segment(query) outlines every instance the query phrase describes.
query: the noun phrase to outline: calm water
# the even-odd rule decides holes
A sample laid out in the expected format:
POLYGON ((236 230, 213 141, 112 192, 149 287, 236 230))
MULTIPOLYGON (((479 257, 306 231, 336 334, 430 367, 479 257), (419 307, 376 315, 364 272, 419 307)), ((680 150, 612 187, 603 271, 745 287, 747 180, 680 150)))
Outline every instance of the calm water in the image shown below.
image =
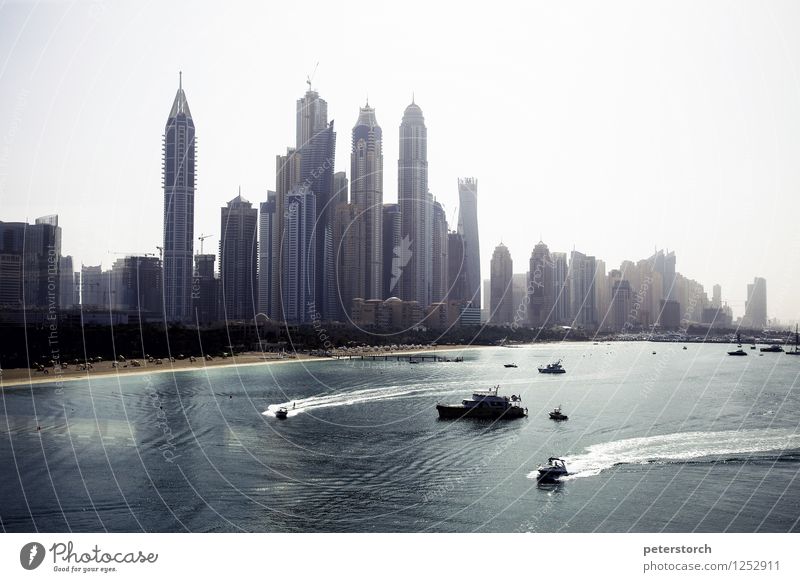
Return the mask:
POLYGON ((613 345, 555 344, 516 348, 487 348, 464 351, 464 363, 324 362, 255 366, 65 383, 63 393, 49 384, 0 392, 0 524, 5 531, 506 531, 678 531, 800 531, 800 421, 799 358, 752 352, 745 359, 725 356, 726 346, 634 343, 613 345), (434 406, 438 402, 458 402, 473 390, 500 383, 502 394, 521 394, 531 416, 512 422, 438 421, 434 406), (562 455, 575 475, 556 486, 538 486, 530 473, 550 455, 562 455), (535 367, 561 357, 568 373, 561 376, 538 375, 535 367), (290 418, 278 421, 268 407, 295 402, 290 418), (545 413, 561 403, 570 420, 555 424, 545 413), (512 360, 520 367, 508 370, 501 365, 512 360))

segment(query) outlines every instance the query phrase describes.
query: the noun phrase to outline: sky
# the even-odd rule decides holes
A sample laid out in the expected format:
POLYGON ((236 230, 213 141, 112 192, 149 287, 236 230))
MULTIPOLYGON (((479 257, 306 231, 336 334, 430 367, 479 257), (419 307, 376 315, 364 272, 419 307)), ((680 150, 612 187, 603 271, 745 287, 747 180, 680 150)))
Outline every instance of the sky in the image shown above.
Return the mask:
POLYGON ((477 177, 482 271, 488 279, 491 252, 501 240, 511 251, 515 272, 525 272, 533 246, 541 238, 553 252, 576 249, 604 260, 608 269, 652 255, 655 247, 676 251, 678 271, 704 284, 709 295, 716 282, 737 316, 743 312, 747 285, 756 275, 767 279, 769 315, 785 321, 800 319, 800 230, 800 2, 544 2, 383 3, 306 1, 299 3, 96 1, 0 2, 0 220, 22 221, 57 212, 62 230, 62 252, 80 263, 109 265, 121 254, 157 252, 162 230, 161 138, 178 83, 179 69, 197 130, 198 153, 195 234, 211 234, 204 247, 217 249, 221 207, 238 193, 258 204, 275 185, 275 156, 295 143, 295 101, 304 94, 309 74, 338 130, 336 170, 350 171, 350 132, 368 95, 384 134, 384 202, 396 202, 399 123, 413 95, 424 112, 428 133, 429 188, 456 227, 458 177, 477 177))

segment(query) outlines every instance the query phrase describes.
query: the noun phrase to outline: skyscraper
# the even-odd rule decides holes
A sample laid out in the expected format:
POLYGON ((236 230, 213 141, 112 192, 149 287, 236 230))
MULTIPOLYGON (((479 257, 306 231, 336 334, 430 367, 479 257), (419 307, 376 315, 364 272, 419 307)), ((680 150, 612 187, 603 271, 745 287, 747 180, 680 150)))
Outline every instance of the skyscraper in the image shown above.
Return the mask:
POLYGON ((447 299, 453 301, 465 304, 467 303, 467 298, 464 262, 464 239, 460 233, 453 231, 448 234, 448 290, 447 299))
POLYGON ((398 163, 398 202, 400 207, 402 224, 402 234, 401 247, 406 240, 409 246, 408 261, 401 269, 400 281, 401 285, 401 298, 408 301, 416 301, 421 309, 425 310, 430 302, 429 284, 432 277, 432 210, 428 203, 427 132, 422 111, 413 101, 405 110, 400 127, 400 151, 398 163))
POLYGON ((447 294, 449 279, 448 272, 449 268, 448 261, 448 226, 445 212, 442 206, 438 201, 433 201, 432 254, 432 269, 431 302, 438 302, 444 301, 447 294))
POLYGON ((568 276, 569 271, 568 266, 567 254, 562 252, 552 252, 551 257, 553 265, 553 285, 554 307, 554 323, 563 325, 571 322, 568 276))
POLYGON ((383 298, 387 299, 393 296, 399 295, 398 278, 401 274, 403 255, 401 243, 402 219, 398 204, 383 204, 383 298))
POLYGON ((721 285, 715 284, 712 289, 713 294, 712 297, 712 301, 711 306, 718 309, 722 306, 721 295, 721 285))
POLYGON ((491 304, 490 319, 491 323, 503 324, 512 322, 514 313, 512 280, 513 274, 513 265, 510 253, 507 247, 501 243, 494 250, 490 265, 491 275, 491 304))
POLYGON ((534 327, 543 327, 553 325, 554 321, 554 308, 555 304, 553 276, 553 266, 547 245, 540 241, 535 246, 530 257, 527 288, 530 300, 527 307, 529 324, 534 327))
POLYGON ((278 224, 277 215, 277 196, 275 191, 268 191, 266 201, 260 204, 259 213, 259 244, 258 248, 259 258, 258 281, 259 296, 258 303, 258 312, 266 315, 270 318, 274 318, 273 305, 273 294, 275 287, 273 279, 275 272, 273 265, 274 247, 277 237, 276 229, 278 224))
POLYGON ((36 219, 34 224, 18 222, 0 222, 0 258, 3 274, 11 280, 2 284, 3 288, 4 302, 26 308, 46 308, 59 306, 59 289, 60 285, 59 264, 61 253, 61 229, 58 225, 58 215, 48 215, 36 219))
POLYGON ((219 281, 214 274, 215 254, 198 254, 194 256, 195 262, 194 282, 192 294, 195 318, 198 325, 207 325, 216 322, 219 318, 219 281))
POLYGON ((474 307, 481 308, 480 267, 480 253, 477 212, 477 193, 478 187, 477 180, 473 178, 466 178, 458 180, 459 200, 458 231, 463 237, 465 246, 464 253, 465 276, 467 296, 471 300, 474 307))
POLYGON ((300 182, 300 156, 295 148, 287 148, 286 155, 276 155, 276 210, 275 233, 273 237, 272 276, 271 313, 270 317, 282 321, 285 309, 282 302, 284 294, 284 276, 288 268, 286 256, 286 222, 287 210, 286 206, 288 193, 300 182))
POLYGON ((156 314, 161 313, 163 308, 162 273, 161 261, 158 257, 144 256, 127 256, 116 260, 112 266, 110 275, 111 281, 111 310, 135 311, 141 314, 149 313, 156 314))
POLYGON ((767 298, 766 279, 759 277, 755 277, 753 283, 747 285, 747 298, 745 306, 745 314, 743 320, 745 325, 757 329, 762 329, 766 327, 768 322, 767 313, 767 298))
POLYGON ((163 254, 164 282, 164 312, 167 321, 187 322, 191 320, 191 288, 193 264, 193 244, 195 177, 195 128, 186 97, 182 87, 182 79, 179 79, 179 87, 167 120, 163 141, 163 179, 164 195, 163 254))
MULTIPOLYGON (((59 258, 59 306, 63 309, 74 307, 74 274, 73 261, 71 256, 63 256, 59 258)), ((159 285, 159 294, 161 294, 161 290, 159 285)))
POLYGON ((317 245, 315 238, 318 232, 315 227, 317 213, 315 195, 302 187, 296 187, 288 192, 286 199, 286 228, 284 240, 285 269, 282 284, 283 321, 294 324, 310 323, 317 315, 314 297, 315 281, 317 275, 315 262, 317 245))
POLYGON ((334 251, 336 275, 334 290, 337 307, 336 317, 346 322, 351 314, 354 299, 359 298, 364 299, 362 294, 366 286, 364 281, 365 275, 364 271, 359 268, 359 264, 363 263, 363 243, 365 236, 365 221, 359 219, 359 207, 355 204, 339 204, 336 208, 334 224, 334 251))
POLYGON ((348 203, 348 198, 349 186, 346 172, 335 172, 333 178, 333 185, 334 199, 332 206, 335 213, 335 208, 340 204, 344 204, 348 203))
POLYGON ((258 294, 257 265, 258 261, 257 246, 257 233, 258 211, 240 194, 227 203, 226 207, 221 207, 220 266, 222 313, 225 320, 249 320, 254 318, 257 312, 258 294))
POLYGON ((358 119, 352 131, 351 176, 350 186, 352 201, 359 209, 356 219, 364 222, 364 239, 358 267, 364 274, 365 289, 358 295, 365 299, 383 299, 383 242, 382 233, 383 211, 383 176, 382 131, 376 120, 374 109, 367 104, 360 109, 358 119))
POLYGON ((569 272, 569 291, 571 302, 571 315, 573 319, 573 325, 592 329, 596 327, 595 291, 594 287, 595 283, 596 264, 595 257, 585 255, 576 251, 572 251, 570 259, 569 272))

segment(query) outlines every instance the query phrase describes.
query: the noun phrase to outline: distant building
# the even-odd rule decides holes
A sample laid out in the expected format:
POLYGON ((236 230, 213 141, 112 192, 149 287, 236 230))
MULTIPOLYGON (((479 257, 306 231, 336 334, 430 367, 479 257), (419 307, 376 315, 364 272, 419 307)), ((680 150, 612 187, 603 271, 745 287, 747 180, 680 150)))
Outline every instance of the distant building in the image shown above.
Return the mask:
POLYGON ((212 324, 220 319, 219 298, 220 283, 215 274, 215 262, 216 256, 212 254, 197 254, 195 260, 192 294, 195 320, 197 324, 203 326, 212 324))
POLYGON ((530 257, 527 286, 527 292, 529 296, 527 307, 528 323, 533 327, 546 327, 554 324, 555 297, 554 295, 555 289, 553 276, 554 274, 553 265, 547 245, 540 241, 535 246, 530 257))
POLYGON ((611 298, 610 328, 614 331, 623 331, 629 329, 632 325, 629 319, 631 314, 632 304, 632 293, 629 281, 622 279, 615 279, 612 285, 611 298))
POLYGON ((664 300, 662 299, 660 303, 660 311, 659 324, 662 329, 667 330, 677 330, 680 328, 681 320, 680 303, 673 300, 664 300))
POLYGON ((512 323, 514 310, 512 285, 513 265, 510 253, 507 247, 502 243, 495 248, 490 264, 491 278, 491 310, 490 317, 492 323, 501 324, 512 323))
POLYGON ((459 199, 458 232, 462 235, 464 242, 464 260, 465 278, 467 299, 471 300, 473 307, 481 308, 481 287, 480 249, 479 240, 477 202, 478 190, 477 180, 473 178, 465 178, 458 181, 459 199))
POLYGON ((64 256, 59 258, 59 306, 63 309, 67 309, 71 308, 75 305, 74 272, 72 256, 64 256))
POLYGON ((558 252, 550 253, 553 266, 553 274, 552 289, 554 305, 553 323, 563 325, 571 323, 571 308, 569 292, 569 270, 567 257, 566 253, 558 252))
POLYGON ((335 318, 346 322, 350 316, 354 298, 362 298, 366 285, 364 279, 366 273, 358 268, 362 262, 364 250, 364 241, 366 224, 364 220, 359 220, 359 206, 354 204, 340 204, 336 209, 334 220, 334 258, 335 274, 334 289, 337 305, 337 314, 335 318))
POLYGON ((715 284, 712 289, 713 292, 711 304, 711 307, 715 308, 719 308, 722 306, 721 291, 721 285, 715 284))
POLYGON ((301 188, 295 188, 287 194, 285 206, 287 210, 285 242, 285 270, 282 288, 283 320, 293 324, 309 323, 318 317, 314 294, 317 272, 315 251, 317 233, 315 226, 317 213, 316 206, 316 199, 313 193, 301 188))
POLYGON ((404 260, 408 254, 401 245, 401 236, 402 222, 399 204, 384 204, 382 213, 383 217, 383 226, 382 230, 383 242, 382 248, 383 252, 383 298, 388 298, 399 293, 398 283, 405 265, 404 260))
POLYGON ((258 211, 240 194, 228 202, 226 206, 221 208, 221 233, 219 246, 222 317, 226 320, 252 320, 257 312, 258 294, 257 264, 258 266, 257 235, 258 211))
POLYGON ((573 320, 573 325, 589 329, 595 329, 597 325, 595 303, 595 281, 596 265, 595 258, 573 250, 570 257, 569 274, 569 294, 571 302, 571 316, 573 320))
POLYGON ((81 266, 81 305, 83 309, 111 309, 111 271, 103 271, 101 265, 95 266, 81 266))
POLYGON ((160 315, 163 311, 162 268, 161 260, 155 257, 145 256, 128 256, 116 260, 112 266, 110 277, 111 294, 110 309, 120 311, 135 311, 151 315, 153 317, 160 315))
POLYGON ((448 235, 448 290, 447 299, 461 302, 465 304, 468 303, 466 277, 466 270, 464 262, 464 240, 462 235, 456 232, 450 232, 448 235))
POLYGON ((767 296, 766 279, 759 277, 755 277, 753 283, 747 285, 747 298, 745 306, 745 314, 743 318, 744 325, 755 329, 763 329, 767 327, 768 320, 767 315, 767 296))
POLYGON ((448 226, 445 212, 442 206, 438 201, 434 201, 433 208, 432 269, 431 294, 431 298, 433 302, 440 302, 444 301, 447 295, 449 284, 448 248, 449 244, 448 233, 448 226))
POLYGON ((275 315, 273 308, 275 303, 273 295, 278 287, 274 278, 276 274, 273 262, 276 254, 274 246, 279 243, 279 234, 277 230, 278 221, 277 216, 277 194, 273 191, 268 191, 266 201, 261 203, 259 208, 258 283, 258 312, 263 314, 272 319, 275 315))
POLYGON ((346 172, 335 172, 333 176, 333 195, 332 208, 335 209, 339 205, 348 203, 349 199, 348 197, 349 185, 346 172))

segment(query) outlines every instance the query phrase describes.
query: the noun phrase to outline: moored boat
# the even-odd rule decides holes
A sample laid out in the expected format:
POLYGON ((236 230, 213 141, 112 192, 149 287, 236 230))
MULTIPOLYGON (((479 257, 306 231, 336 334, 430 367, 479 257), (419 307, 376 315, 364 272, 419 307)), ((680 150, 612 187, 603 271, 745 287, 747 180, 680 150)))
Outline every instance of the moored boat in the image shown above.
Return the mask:
POLYGON ((486 391, 477 391, 472 394, 472 398, 463 400, 461 404, 436 404, 440 419, 456 419, 466 417, 484 419, 515 419, 527 416, 527 409, 521 406, 521 397, 516 395, 509 396, 502 396, 498 394, 499 386, 496 386, 486 391))
POLYGON ((504 367, 507 368, 517 368, 518 366, 514 363, 510 363, 508 364, 504 364, 504 367))
POLYGON ((746 352, 742 349, 738 349, 736 350, 727 352, 729 356, 747 356, 747 352, 746 352))
POLYGON ((760 351, 766 353, 779 353, 784 351, 782 347, 783 346, 781 346, 777 344, 773 344, 768 347, 762 348, 761 347, 760 351))

